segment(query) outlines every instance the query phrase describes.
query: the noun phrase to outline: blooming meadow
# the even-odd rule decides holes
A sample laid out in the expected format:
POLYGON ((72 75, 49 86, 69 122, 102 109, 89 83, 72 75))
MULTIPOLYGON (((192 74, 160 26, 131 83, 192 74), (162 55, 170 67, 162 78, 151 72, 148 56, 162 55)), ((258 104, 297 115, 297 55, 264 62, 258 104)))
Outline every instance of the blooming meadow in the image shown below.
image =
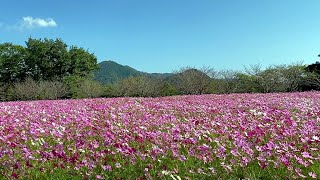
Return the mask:
POLYGON ((5 179, 13 179, 17 178, 28 179, 58 179, 68 178, 89 179, 194 179, 249 179, 320 178, 320 92, 314 92, 302 93, 254 94, 210 95, 190 96, 181 96, 157 98, 122 98, 43 101, 11 102, 0 103, 0 176, 5 179))

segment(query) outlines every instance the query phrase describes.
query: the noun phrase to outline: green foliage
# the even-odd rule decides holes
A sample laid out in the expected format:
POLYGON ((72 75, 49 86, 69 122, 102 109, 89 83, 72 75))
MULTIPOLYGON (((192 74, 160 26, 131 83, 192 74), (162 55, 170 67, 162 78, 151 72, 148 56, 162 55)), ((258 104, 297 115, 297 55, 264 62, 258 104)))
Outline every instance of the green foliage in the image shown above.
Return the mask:
POLYGON ((66 76, 68 77, 64 77, 63 82, 67 85, 68 89, 68 93, 67 97, 70 98, 77 98, 81 96, 80 94, 79 96, 79 91, 78 91, 80 87, 79 86, 83 80, 83 78, 76 76, 66 76))
POLYGON ((259 84, 258 79, 258 77, 242 73, 238 73, 237 75, 236 73, 236 80, 234 92, 239 93, 253 93, 260 92, 259 84))
POLYGON ((68 70, 67 69, 68 74, 70 74, 74 76, 85 77, 92 76, 93 71, 97 69, 98 67, 97 63, 97 59, 94 54, 89 53, 88 51, 83 49, 84 48, 79 48, 75 46, 72 46, 69 52, 70 60, 71 64, 68 70))
POLYGON ((80 96, 78 97, 83 98, 92 98, 101 97, 103 95, 104 91, 103 86, 97 82, 89 79, 84 79, 86 80, 83 80, 79 87, 78 91, 80 96))
POLYGON ((64 83, 67 85, 68 89, 69 92, 68 97, 73 98, 92 98, 99 97, 103 96, 104 92, 104 89, 102 85, 97 82, 87 78, 88 77, 73 76, 69 76, 64 78, 64 83))
POLYGON ((309 72, 315 73, 320 75, 320 61, 319 63, 318 61, 314 63, 309 65, 306 67, 304 68, 309 72))
POLYGON ((49 80, 62 79, 63 77, 72 75, 77 76, 86 77, 91 76, 93 71, 97 69, 97 60, 94 54, 89 53, 87 50, 73 46, 69 50, 67 44, 60 39, 52 40, 54 39, 35 39, 29 38, 25 48, 21 46, 8 43, 0 44, 0 81, 8 83, 23 81, 26 77, 30 77, 35 80, 49 80))
POLYGON ((83 48, 75 46, 69 46, 61 39, 35 39, 29 38, 26 42, 26 47, 9 43, 0 44, 0 101, 8 100, 55 99, 63 97, 76 98, 105 97, 130 96, 145 96, 149 97, 162 96, 168 96, 180 94, 230 93, 253 93, 288 92, 312 90, 320 90, 320 63, 318 62, 305 66, 301 64, 283 65, 278 65, 270 66, 262 71, 260 66, 251 66, 251 70, 244 72, 240 72, 225 70, 218 73, 211 68, 205 67, 200 69, 192 68, 183 68, 175 73, 147 73, 138 71, 128 66, 124 66, 112 61, 105 61, 98 64, 96 56, 83 48), (59 86, 62 91, 58 92, 59 86))
POLYGON ((306 74, 304 70, 304 66, 303 66, 299 64, 294 64, 296 65, 285 65, 271 66, 269 67, 265 70, 258 74, 257 78, 262 92, 264 93, 275 92, 291 92, 298 91, 301 83, 302 79, 306 74))
POLYGON ((119 93, 118 93, 116 85, 103 85, 103 95, 101 96, 106 97, 118 97, 119 95, 119 93))
POLYGON ((26 51, 23 47, 18 45, 14 45, 10 43, 3 43, 5 44, 0 44, 0 82, 13 83, 11 82, 19 81, 23 80, 26 76, 26 67, 25 60, 27 52, 26 51))
POLYGON ((8 89, 6 85, 0 84, 0 101, 6 101, 7 99, 7 89, 8 89))
POLYGON ((312 64, 311 64, 306 67, 305 68, 306 72, 306 76, 302 78, 302 90, 320 90, 320 62, 316 62, 312 64))
POLYGON ((179 92, 175 86, 168 82, 163 82, 163 83, 160 88, 160 95, 163 96, 169 96, 178 95, 179 93, 179 92))
POLYGON ((44 79, 45 80, 50 80, 56 78, 61 78, 67 75, 67 71, 70 67, 71 64, 68 52, 67 45, 60 39, 53 40, 51 39, 35 39, 29 38, 26 44, 26 50, 28 54, 26 61, 28 68, 29 73, 32 78, 36 80, 44 79))
POLYGON ((221 94, 225 94, 234 93, 235 91, 236 86, 237 82, 237 76, 238 72, 227 70, 226 70, 219 72, 218 78, 214 79, 212 83, 211 84, 211 91, 221 94))
MULTIPOLYGON (((4 93, 2 93, 1 98, 3 100, 25 100, 48 99, 57 99, 65 96, 66 89, 64 84, 61 81, 66 77, 80 77, 88 80, 93 75, 93 71, 97 69, 97 59, 94 54, 90 53, 86 50, 72 45, 69 49, 67 44, 60 39, 35 39, 29 38, 25 47, 8 43, 0 44, 0 81, 2 85, 4 93)), ((79 92, 75 92, 75 86, 71 86, 71 97, 96 97, 102 91, 98 83, 87 80, 83 80, 77 86, 79 92)))

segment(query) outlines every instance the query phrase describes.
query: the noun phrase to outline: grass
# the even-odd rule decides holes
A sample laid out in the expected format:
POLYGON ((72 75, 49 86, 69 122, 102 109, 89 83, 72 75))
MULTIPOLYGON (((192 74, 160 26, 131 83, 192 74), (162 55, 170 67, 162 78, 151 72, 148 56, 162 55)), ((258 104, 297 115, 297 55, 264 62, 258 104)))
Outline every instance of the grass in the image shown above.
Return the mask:
MULTIPOLYGON (((229 179, 233 180, 244 179, 261 179, 265 180, 272 179, 288 179, 288 177, 294 177, 293 172, 288 170, 286 167, 282 166, 275 168, 268 166, 267 168, 263 169, 259 166, 257 162, 253 162, 245 167, 233 167, 231 171, 229 171, 221 167, 218 159, 209 163, 203 163, 203 162, 191 157, 184 161, 176 160, 170 155, 166 157, 160 158, 156 160, 152 160, 151 158, 147 158, 144 160, 138 159, 135 164, 131 164, 128 159, 123 159, 118 156, 117 162, 120 162, 121 166, 119 169, 114 164, 112 167, 112 171, 104 170, 100 167, 94 168, 93 174, 98 174, 104 179, 168 179, 229 179)), ((63 168, 59 166, 55 167, 51 162, 46 164, 42 164, 42 170, 38 167, 27 168, 25 172, 23 172, 24 176, 17 178, 27 180, 31 179, 38 180, 46 179, 51 180, 61 179, 65 180, 92 179, 97 179, 95 175, 86 174, 86 169, 75 170, 70 166, 67 165, 63 168), (51 170, 47 172, 45 169, 51 170)), ((316 163, 307 168, 315 171, 318 176, 320 175, 320 163, 316 163)), ((9 171, 7 176, 2 176, 0 179, 7 179, 14 178, 9 171)))

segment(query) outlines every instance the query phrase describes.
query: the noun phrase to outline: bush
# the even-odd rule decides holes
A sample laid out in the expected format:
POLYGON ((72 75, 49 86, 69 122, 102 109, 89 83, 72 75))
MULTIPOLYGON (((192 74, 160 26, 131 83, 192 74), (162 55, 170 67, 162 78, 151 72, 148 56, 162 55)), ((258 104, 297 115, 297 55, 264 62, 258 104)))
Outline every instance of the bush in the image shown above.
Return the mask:
POLYGON ((43 99, 58 99, 62 98, 66 96, 68 92, 67 86, 62 82, 58 81, 39 81, 38 84, 40 88, 42 91, 42 93, 40 93, 40 97, 43 99))
POLYGON ((100 97, 104 95, 104 90, 103 86, 99 83, 93 80, 84 77, 72 76, 68 76, 70 77, 66 77, 64 80, 68 87, 69 92, 68 97, 75 98, 91 98, 100 97))
POLYGON ((103 88, 103 95, 101 96, 106 97, 119 97, 119 93, 116 86, 114 85, 105 85, 103 88))
POLYGON ((103 94, 103 86, 97 82, 92 80, 86 79, 82 81, 82 82, 79 86, 79 94, 78 94, 80 98, 92 98, 101 97, 103 94))
POLYGON ((6 101, 7 99, 7 98, 6 95, 7 97, 6 93, 7 89, 7 85, 1 84, 0 87, 0 101, 6 101))
POLYGON ((161 88, 161 80, 144 76, 141 76, 137 77, 130 77, 122 80, 115 85, 116 93, 119 96, 142 97, 155 97, 160 96, 161 91, 160 93, 159 89, 161 88))
POLYGON ((164 82, 163 84, 162 82, 162 85, 160 89, 160 95, 163 96, 169 96, 178 95, 179 93, 179 92, 176 87, 172 85, 172 84, 168 82, 164 82))
POLYGON ((52 99, 58 99, 66 96, 67 92, 67 88, 62 82, 56 81, 36 81, 30 78, 28 78, 23 82, 14 83, 9 89, 7 93, 8 97, 8 100, 33 100, 52 99))

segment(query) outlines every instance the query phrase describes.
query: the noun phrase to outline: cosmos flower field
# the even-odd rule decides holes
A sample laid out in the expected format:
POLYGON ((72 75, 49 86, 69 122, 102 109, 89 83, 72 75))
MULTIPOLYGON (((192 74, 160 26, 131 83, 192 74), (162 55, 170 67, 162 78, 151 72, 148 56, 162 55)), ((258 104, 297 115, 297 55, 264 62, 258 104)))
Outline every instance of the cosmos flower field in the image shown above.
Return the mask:
POLYGON ((320 92, 308 92, 306 93, 249 94, 181 96, 156 98, 119 98, 45 101, 11 102, 0 103, 0 175, 4 179, 44 179, 66 179, 70 178, 87 179, 220 179, 269 179, 320 178, 320 92))

